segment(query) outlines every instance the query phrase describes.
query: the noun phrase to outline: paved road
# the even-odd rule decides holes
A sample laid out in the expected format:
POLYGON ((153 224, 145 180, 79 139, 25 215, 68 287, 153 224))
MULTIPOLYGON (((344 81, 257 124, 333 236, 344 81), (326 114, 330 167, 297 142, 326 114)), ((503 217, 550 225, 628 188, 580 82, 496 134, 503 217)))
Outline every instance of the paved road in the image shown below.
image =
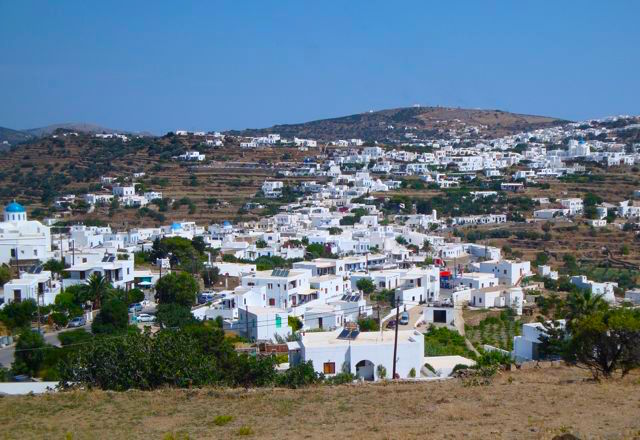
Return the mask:
MULTIPOLYGON (((14 356, 15 344, 5 347, 0 349, 0 365, 6 368, 10 367, 14 360, 14 356)), ((65 329, 55 332, 51 332, 45 333, 44 338, 46 343, 51 345, 60 346, 60 341, 58 338, 58 334, 66 331, 78 329, 76 328, 72 328, 70 329, 65 329)), ((85 329, 86 331, 90 331, 90 324, 78 328, 85 329)))

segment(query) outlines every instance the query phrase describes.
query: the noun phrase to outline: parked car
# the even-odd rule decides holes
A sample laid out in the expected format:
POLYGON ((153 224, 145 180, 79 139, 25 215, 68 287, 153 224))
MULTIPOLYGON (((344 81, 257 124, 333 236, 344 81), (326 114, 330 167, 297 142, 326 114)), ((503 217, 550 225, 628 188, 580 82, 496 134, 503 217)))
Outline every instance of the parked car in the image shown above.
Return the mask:
POLYGON ((142 313, 136 317, 139 322, 154 322, 156 318, 154 315, 146 314, 147 313, 142 313))
POLYGON ((401 314, 400 319, 399 321, 400 325, 405 325, 409 324, 409 313, 405 311, 401 314))
POLYGON ((396 326, 396 321, 394 318, 387 323, 386 328, 390 329, 394 329, 396 326))
POLYGON ((209 302, 212 302, 215 296, 216 295, 212 292, 202 292, 202 293, 198 295, 198 303, 201 304, 205 304, 209 302))
POLYGON ((142 312, 143 308, 142 304, 138 303, 134 303, 129 306, 129 313, 138 313, 142 312))
POLYGON ((86 320, 83 316, 79 316, 74 318, 69 321, 67 327, 72 328, 82 327, 86 325, 86 320))

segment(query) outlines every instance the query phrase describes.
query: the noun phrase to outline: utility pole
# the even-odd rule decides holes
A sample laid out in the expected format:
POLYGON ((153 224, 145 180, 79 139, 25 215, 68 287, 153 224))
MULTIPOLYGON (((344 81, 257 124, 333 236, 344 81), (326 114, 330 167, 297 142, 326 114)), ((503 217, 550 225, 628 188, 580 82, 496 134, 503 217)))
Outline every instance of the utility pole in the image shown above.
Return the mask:
POLYGON ((250 339, 249 326, 249 316, 248 305, 246 305, 245 313, 246 321, 246 327, 247 339, 250 339))
POLYGON ((75 264, 75 240, 72 240, 72 266, 76 265, 75 264))
POLYGON ((396 304, 397 307, 396 312, 395 333, 394 345, 393 356, 393 368, 392 379, 396 379, 396 375, 397 353, 398 334, 399 320, 399 311, 400 307, 399 304, 396 304))
POLYGON ((37 323, 38 333, 40 333, 41 329, 40 318, 41 320, 40 311, 40 294, 39 289, 36 293, 37 311, 37 323))

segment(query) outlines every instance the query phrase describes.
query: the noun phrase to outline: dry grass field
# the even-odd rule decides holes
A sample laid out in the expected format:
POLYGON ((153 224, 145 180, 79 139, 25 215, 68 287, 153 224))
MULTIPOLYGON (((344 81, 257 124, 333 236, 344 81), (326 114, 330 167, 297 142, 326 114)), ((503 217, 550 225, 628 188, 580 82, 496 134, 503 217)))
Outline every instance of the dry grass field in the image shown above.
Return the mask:
POLYGON ((460 380, 434 382, 325 386, 297 390, 277 389, 241 390, 215 389, 140 391, 117 393, 94 391, 79 391, 37 396, 7 397, 0 399, 0 437, 6 439, 210 439, 247 438, 370 439, 459 438, 486 439, 549 439, 568 434, 581 438, 631 439, 640 437, 640 380, 638 375, 608 382, 594 383, 580 370, 557 366, 540 369, 520 370, 502 373, 489 386, 467 386, 460 380))

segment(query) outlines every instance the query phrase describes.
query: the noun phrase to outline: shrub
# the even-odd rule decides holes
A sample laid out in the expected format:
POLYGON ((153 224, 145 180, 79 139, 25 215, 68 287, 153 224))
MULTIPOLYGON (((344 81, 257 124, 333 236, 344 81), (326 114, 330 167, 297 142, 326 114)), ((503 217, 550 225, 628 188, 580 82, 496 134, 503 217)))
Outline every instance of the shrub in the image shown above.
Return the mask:
POLYGON ((216 417, 215 418, 213 422, 216 426, 223 426, 227 424, 233 420, 233 416, 227 415, 220 415, 216 417))
POLYGON ((129 323, 129 318, 127 305, 121 300, 117 298, 114 298, 104 303, 98 314, 96 316, 92 324, 92 332, 96 334, 103 334, 114 333, 126 330, 129 323))
POLYGON ((411 368, 411 370, 409 372, 409 377, 411 378, 415 378, 416 376, 416 372, 415 368, 411 368))
POLYGON ((253 435, 254 432, 253 432, 252 428, 247 426, 242 426, 238 431, 238 435, 243 436, 248 436, 253 435))
POLYGON ((341 372, 331 377, 325 378, 325 383, 331 385, 337 385, 351 383, 356 380, 356 376, 348 372, 341 372))
POLYGON ((323 376, 314 370, 312 361, 308 361, 292 367, 283 373, 277 376, 276 381, 277 385, 290 388, 298 388, 321 382, 323 380, 323 376))
POLYGON ((387 371, 385 367, 381 364, 379 364, 376 369, 377 374, 379 379, 385 379, 387 375, 387 371))

